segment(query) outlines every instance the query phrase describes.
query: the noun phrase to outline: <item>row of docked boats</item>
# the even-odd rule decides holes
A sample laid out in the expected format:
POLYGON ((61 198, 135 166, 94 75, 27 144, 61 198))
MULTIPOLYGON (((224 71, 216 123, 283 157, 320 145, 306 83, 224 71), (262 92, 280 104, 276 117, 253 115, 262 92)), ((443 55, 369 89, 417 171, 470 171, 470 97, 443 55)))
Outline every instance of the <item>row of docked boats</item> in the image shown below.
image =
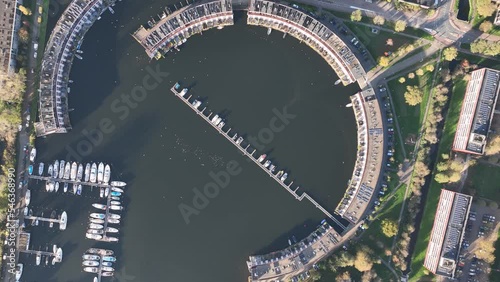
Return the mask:
POLYGON ((257 160, 257 162, 261 164, 265 169, 269 170, 271 174, 275 175, 275 177, 281 181, 282 182, 283 182, 287 179, 288 175, 288 173, 283 170, 278 171, 276 174, 275 174, 276 168, 276 167, 273 163, 272 165, 272 161, 268 159, 266 161, 267 155, 268 154, 262 154, 257 160))
MULTIPOLYGON (((54 223, 58 223, 59 225, 60 230, 65 230, 67 226, 67 214, 64 210, 61 215, 62 216, 57 216, 56 211, 52 211, 51 216, 50 214, 49 228, 53 228, 54 223)), ((39 224, 39 220, 46 221, 47 221, 47 218, 43 218, 43 211, 40 216, 41 217, 35 216, 34 215, 33 210, 28 208, 27 205, 24 209, 24 213, 25 219, 30 219, 32 220, 31 225, 34 226, 38 226, 39 224)))
MULTIPOLYGON (((82 255, 83 260, 82 265, 84 271, 90 273, 94 273, 104 277, 110 277, 114 275, 114 270, 113 265, 116 261, 116 256, 115 258, 114 253, 112 250, 92 248, 82 255)), ((98 277, 94 277, 94 281, 98 281, 98 277)))
POLYGON ((112 224, 120 224, 121 215, 111 212, 119 212, 123 210, 120 197, 124 191, 122 188, 112 186, 111 188, 105 188, 106 191, 111 190, 111 192, 104 192, 107 199, 107 204, 95 203, 91 205, 97 209, 102 211, 102 213, 99 212, 90 214, 89 224, 88 229, 86 234, 86 238, 100 241, 111 242, 117 242, 118 238, 109 235, 117 235, 119 231, 117 228, 108 226, 112 224))
MULTIPOLYGON (((58 247, 57 245, 53 245, 53 248, 52 253, 47 252, 43 252, 45 257, 45 265, 48 265, 49 263, 50 258, 53 257, 51 263, 53 265, 54 265, 61 262, 63 257, 63 252, 62 248, 58 247)), ((38 267, 41 263, 42 259, 42 252, 37 252, 36 255, 35 259, 35 263, 38 267)))
MULTIPOLYGON (((111 169, 109 165, 101 162, 99 164, 93 163, 92 164, 88 163, 84 166, 83 164, 79 164, 75 162, 66 162, 63 160, 57 160, 53 162, 55 163, 49 165, 47 170, 47 174, 51 177, 57 179, 63 179, 75 181, 80 182, 86 182, 104 184, 108 184, 110 180, 111 173, 111 169)), ((38 173, 41 177, 44 173, 45 167, 45 163, 40 163, 38 169, 38 173)), ((32 172, 32 167, 31 170, 31 174, 32 172)))

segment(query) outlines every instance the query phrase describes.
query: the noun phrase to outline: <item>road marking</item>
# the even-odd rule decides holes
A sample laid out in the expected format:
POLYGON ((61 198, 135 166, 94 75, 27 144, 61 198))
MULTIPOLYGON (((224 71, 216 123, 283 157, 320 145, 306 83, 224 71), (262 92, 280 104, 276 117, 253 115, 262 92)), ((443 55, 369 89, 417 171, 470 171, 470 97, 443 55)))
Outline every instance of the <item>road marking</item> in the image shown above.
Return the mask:
POLYGON ((354 6, 349 6, 349 8, 354 9, 362 10, 367 12, 371 12, 374 13, 374 11, 367 9, 362 8, 354 6))

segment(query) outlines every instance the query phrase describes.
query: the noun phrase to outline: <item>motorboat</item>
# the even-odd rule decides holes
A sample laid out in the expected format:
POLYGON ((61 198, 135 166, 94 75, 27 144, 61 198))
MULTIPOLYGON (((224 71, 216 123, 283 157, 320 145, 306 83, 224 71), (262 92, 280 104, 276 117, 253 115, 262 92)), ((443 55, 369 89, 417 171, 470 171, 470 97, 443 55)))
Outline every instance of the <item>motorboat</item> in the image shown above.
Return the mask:
POLYGON ((59 225, 60 230, 65 230, 67 226, 67 214, 64 210, 63 213, 61 215, 59 225))
POLYGON ((81 181, 83 176, 83 172, 85 171, 83 171, 84 167, 83 169, 83 164, 80 163, 78 166, 76 179, 79 181, 81 181))
POLYGON ((100 268, 94 267, 86 267, 83 269, 85 272, 94 273, 98 273, 99 269, 100 268))
POLYGON ((59 162, 60 161, 56 160, 53 165, 53 176, 54 178, 58 178, 59 176, 59 162))
POLYGON ((85 169, 84 176, 84 180, 85 182, 89 182, 90 178, 91 164, 89 163, 87 163, 85 169))
POLYGON ((100 198, 104 198, 104 195, 105 189, 101 187, 100 190, 100 198))
POLYGON ((76 180, 77 173, 78 167, 78 166, 76 162, 74 162, 71 164, 70 179, 72 180, 76 180))
POLYGON ((122 181, 111 181, 111 185, 114 186, 118 187, 122 187, 126 186, 126 183, 122 181))
POLYGON ((37 266, 40 265, 41 261, 41 255, 42 254, 38 253, 36 255, 36 264, 37 266))
POLYGON ((110 197, 112 201, 113 200, 119 201, 120 199, 120 197, 116 196, 112 196, 110 197))
POLYGON ((66 181, 64 184, 63 192, 67 193, 66 192, 68 191, 68 187, 69 185, 66 181))
POLYGON ((48 174, 50 177, 54 177, 53 166, 51 163, 48 168, 48 174))
POLYGON ((240 136, 236 141, 236 144, 239 144, 237 145, 241 144, 244 139, 242 139, 244 138, 240 136))
POLYGON ((102 271, 101 276, 106 277, 110 277, 114 275, 114 272, 103 272, 102 271))
POLYGON ((108 218, 108 223, 111 224, 120 224, 120 220, 118 219, 116 219, 108 218))
POLYGON ((101 161, 101 163, 99 163, 97 173, 97 181, 98 183, 102 183, 104 174, 104 165, 101 161))
POLYGON ((271 165, 269 168, 269 171, 272 173, 275 171, 276 167, 275 165, 271 165))
POLYGON ((112 205, 121 205, 121 202, 112 200, 110 203, 112 205))
POLYGON ((100 235, 104 234, 104 230, 93 229, 89 229, 88 228, 87 233, 91 234, 95 234, 100 235))
MULTIPOLYGON (((120 192, 112 191, 111 194, 111 196, 121 196, 121 193, 120 192)), ((110 188, 105 188, 108 189, 110 188)))
POLYGON ((37 150, 36 152, 36 148, 32 148, 31 152, 30 153, 30 161, 33 162, 35 161, 37 150))
POLYGON ((33 165, 29 165, 28 170, 29 175, 32 175, 33 171, 33 165))
POLYGON ((102 219, 90 218, 90 222, 92 223, 99 224, 104 224, 105 221, 102 219))
POLYGON ((114 253, 114 251, 110 250, 94 248, 91 248, 87 250, 87 253, 91 254, 108 255, 113 255, 114 253))
POLYGON ((24 216, 27 216, 29 211, 28 207, 26 206, 23 211, 24 216))
POLYGON ((82 193, 82 184, 78 184, 77 191, 76 190, 76 195, 81 195, 82 193))
POLYGON ((50 181, 46 181, 45 186, 45 190, 48 192, 50 192, 50 184, 51 182, 50 181))
POLYGON ((264 163, 264 167, 266 168, 270 166, 269 165, 272 163, 270 162, 272 161, 268 160, 264 163))
POLYGON ((103 266, 112 266, 112 262, 108 262, 104 261, 102 263, 103 266))
POLYGON ((262 154, 258 159, 258 160, 256 161, 261 162, 268 156, 266 154, 262 154))
POLYGON ((103 183, 108 184, 110 179, 110 175, 111 171, 110 170, 110 166, 107 164, 105 167, 104 171, 103 182, 103 183))
POLYGON ((99 282, 99 281, 97 277, 94 277, 93 282, 99 282))
POLYGON ((81 257, 85 260, 92 260, 97 261, 95 260, 100 260, 100 256, 91 254, 85 254, 81 257))
POLYGON ((110 206, 110 210, 119 211, 123 210, 123 207, 122 206, 112 205, 110 206))
POLYGON ((29 206, 31 199, 31 191, 28 189, 27 188, 25 195, 25 205, 28 206, 29 206))
POLYGON ((90 177, 88 178, 90 178, 90 182, 94 183, 96 182, 97 172, 97 167, 96 163, 93 163, 91 167, 90 177))
POLYGON ((91 212, 90 217, 98 219, 104 219, 106 217, 105 214, 99 213, 92 213, 91 212))
POLYGON ((86 260, 82 262, 82 265, 85 266, 90 267, 99 266, 99 262, 98 261, 90 260, 86 260))
POLYGON ((91 239, 97 240, 101 240, 103 237, 102 235, 94 234, 86 233, 86 238, 91 239))
POLYGON ((77 184, 73 183, 72 185, 73 189, 72 187, 73 194, 75 194, 76 196, 77 190, 77 186, 78 188, 77 184))
POLYGON ((114 262, 116 262, 116 257, 112 256, 104 256, 102 257, 103 261, 114 262))
POLYGON ((102 269, 102 271, 105 271, 110 272, 114 271, 114 268, 107 266, 103 266, 102 269))
POLYGON ((283 175, 284 171, 282 170, 280 171, 276 174, 276 177, 279 178, 283 175))
POLYGON ((54 182, 50 181, 49 184, 49 192, 53 192, 55 190, 55 186, 54 182))
POLYGON ((64 177, 65 165, 65 161, 63 160, 62 159, 59 163, 59 178, 63 179, 64 177))
POLYGON ((105 189, 104 197, 108 197, 108 196, 110 192, 110 188, 108 187, 106 188, 105 189))
POLYGON ((65 164, 64 173, 64 179, 70 179, 71 166, 70 162, 68 162, 65 164))
POLYGON ((15 271, 15 275, 16 281, 19 281, 22 276, 23 272, 23 264, 19 263, 19 265, 18 263, 15 271))
POLYGON ((43 162, 39 164, 38 174, 41 176, 42 174, 43 176, 44 168, 44 164, 43 162))
POLYGON ((99 224, 90 223, 89 226, 90 229, 103 229, 104 227, 103 225, 99 224))
MULTIPOLYGON (((53 262, 54 265, 54 262, 61 262, 63 257, 63 253, 62 248, 57 248, 58 249, 54 252, 55 256, 53 262)), ((54 244, 54 250, 56 247, 54 244)))
POLYGON ((107 227, 105 231, 111 233, 117 233, 120 231, 116 228, 110 227, 107 227))
POLYGON ((283 182, 284 181, 287 179, 288 175, 287 173, 284 173, 280 180, 283 182))
POLYGON ((117 192, 123 193, 125 191, 123 189, 115 187, 111 187, 111 190, 117 192))
POLYGON ((55 192, 58 192, 60 186, 59 182, 55 182, 55 187, 54 188, 55 192))
POLYGON ((102 204, 97 203, 93 203, 92 206, 95 208, 103 210, 106 210, 107 206, 102 204))
POLYGON ((109 213, 108 216, 110 219, 120 219, 121 217, 120 215, 116 214, 109 213))

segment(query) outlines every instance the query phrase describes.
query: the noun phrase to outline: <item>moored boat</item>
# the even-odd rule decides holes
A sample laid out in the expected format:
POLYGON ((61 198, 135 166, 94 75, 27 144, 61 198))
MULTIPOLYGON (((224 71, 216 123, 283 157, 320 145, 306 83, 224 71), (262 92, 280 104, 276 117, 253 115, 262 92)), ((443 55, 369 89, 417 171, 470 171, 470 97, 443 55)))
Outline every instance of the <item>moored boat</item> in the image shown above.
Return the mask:
POLYGON ((41 261, 41 255, 42 254, 38 253, 36 255, 36 264, 37 266, 40 265, 41 261))
POLYGON ((72 186, 72 190, 73 194, 75 194, 76 196, 77 190, 77 184, 73 183, 72 186))
POLYGON ((76 162, 74 162, 71 164, 70 179, 72 180, 76 180, 78 166, 76 162))
POLYGON ((287 172, 286 174, 285 172, 282 177, 280 179, 282 182, 286 180, 288 176, 287 172))
POLYGON ((256 161, 261 162, 268 156, 266 154, 262 154, 258 159, 258 160, 256 161))
POLYGON ((55 192, 58 192, 60 184, 58 183, 60 182, 55 182, 55 189, 54 187, 55 192))
POLYGON ((83 169, 84 169, 82 164, 79 164, 78 166, 76 179, 79 181, 81 181, 83 176, 83 169))
POLYGON ((120 224, 120 220, 118 219, 116 219, 108 218, 108 223, 111 224, 120 224))
POLYGON ((105 167, 104 171, 103 182, 103 183, 108 184, 110 179, 110 166, 107 164, 105 167))
POLYGON ((101 163, 99 163, 97 173, 97 181, 98 183, 102 183, 104 174, 104 165, 101 161, 101 163))
POLYGON ((107 227, 105 231, 111 233, 117 233, 120 231, 116 228, 110 227, 107 227))
MULTIPOLYGON (((121 193, 120 192, 112 191, 111 194, 113 196, 121 196, 121 193)), ((109 188, 105 188, 108 190, 109 190, 109 188)))
POLYGON ((92 213, 91 212, 90 217, 98 219, 103 219, 105 218, 105 214, 99 213, 92 213))
POLYGON ((43 162, 39 164, 38 174, 41 176, 42 174, 43 176, 44 168, 44 164, 43 162))
POLYGON ((125 191, 123 189, 115 187, 111 187, 111 190, 117 192, 123 193, 125 191))
POLYGON ((97 167, 96 163, 93 163, 91 167, 90 178, 90 182, 94 183, 96 182, 97 172, 97 167))
POLYGON ((107 206, 102 204, 97 203, 93 203, 92 206, 98 209, 105 210, 106 210, 107 206))
POLYGON ((33 165, 29 165, 28 170, 29 175, 32 175, 33 171, 33 165))
POLYGON ((120 215, 116 214, 109 213, 108 216, 110 219, 120 219, 121 217, 120 215))
POLYGON ((105 221, 102 219, 90 218, 90 222, 92 223, 99 224, 104 224, 105 221))
POLYGON ((105 187, 105 191, 104 196, 107 197, 108 197, 108 196, 110 192, 110 190, 108 186, 106 189, 105 187))
POLYGON ((85 168, 84 177, 85 182, 89 182, 90 178, 90 176, 91 164, 89 163, 87 163, 85 168))
POLYGON ((103 229, 104 227, 103 225, 99 224, 90 223, 89 226, 90 229, 103 229))
POLYGON ((50 192, 50 181, 46 181, 45 186, 45 190, 48 192, 50 192))
POLYGON ((68 161, 65 165, 64 172, 64 179, 70 179, 71 165, 70 161, 69 163, 68 161))
POLYGON ((59 221, 59 226, 60 230, 65 230, 67 226, 67 214, 64 210, 62 214, 61 213, 60 223, 59 221))
POLYGON ((81 195, 82 193, 82 185, 80 184, 78 184, 77 191, 76 190, 76 195, 81 195))
POLYGON ((85 254, 81 257, 85 260, 99 260, 100 258, 101 257, 97 255, 85 254))
POLYGON ((86 233, 86 238, 91 239, 98 240, 102 239, 103 236, 102 235, 94 234, 86 233))
POLYGON ((66 181, 64 184, 63 192, 67 193, 66 192, 68 191, 68 187, 69 185, 66 181))
POLYGON ((63 160, 62 159, 59 163, 59 178, 63 179, 64 177, 65 165, 65 161, 63 160))
POLYGON ((113 200, 119 201, 120 199, 120 197, 118 196, 111 196, 110 198, 113 200))
POLYGON ((103 230, 93 229, 89 229, 88 228, 87 233, 91 234, 95 234, 100 235, 104 234, 104 231, 103 230))
POLYGON ((116 262, 116 258, 113 256, 103 256, 102 260, 103 259, 105 261, 112 262, 116 262))
POLYGON ((100 198, 104 198, 104 195, 105 189, 101 187, 100 190, 100 198))
POLYGON ((49 184, 49 192, 53 192, 55 189, 55 187, 54 182, 50 181, 49 184))
POLYGON ((102 272, 101 276, 105 277, 109 277, 114 275, 114 272, 102 272))
POLYGON ((29 206, 31 199, 31 192, 28 188, 26 191, 25 198, 25 205, 28 206, 29 206))
POLYGON ((111 185, 114 186, 118 187, 122 187, 126 186, 126 183, 122 181, 111 181, 111 185))
POLYGON ((58 178, 59 176, 59 162, 60 161, 56 160, 53 165, 53 176, 54 178, 58 178))
POLYGON ((94 273, 98 273, 99 269, 96 267, 86 267, 83 269, 85 272, 94 273))
POLYGON ((121 205, 121 202, 119 201, 113 200, 109 203, 112 205, 121 205))
POLYGON ((19 281, 22 276, 24 267, 23 268, 23 264, 19 263, 18 262, 15 272, 15 277, 16 281, 19 281))
POLYGON ((103 266, 102 269, 104 271, 110 272, 114 271, 114 268, 107 266, 103 266))
POLYGON ((86 260, 82 262, 83 267, 84 266, 91 267, 95 266, 99 266, 99 262, 94 260, 86 260))
POLYGON ((264 167, 266 168, 270 166, 269 165, 272 163, 270 162, 272 161, 268 160, 264 163, 264 167))
POLYGON ((35 161, 36 155, 37 152, 35 148, 32 148, 31 152, 30 153, 30 161, 33 162, 35 161))
POLYGON ((112 205, 110 206, 110 210, 119 211, 123 210, 123 207, 122 206, 112 205))

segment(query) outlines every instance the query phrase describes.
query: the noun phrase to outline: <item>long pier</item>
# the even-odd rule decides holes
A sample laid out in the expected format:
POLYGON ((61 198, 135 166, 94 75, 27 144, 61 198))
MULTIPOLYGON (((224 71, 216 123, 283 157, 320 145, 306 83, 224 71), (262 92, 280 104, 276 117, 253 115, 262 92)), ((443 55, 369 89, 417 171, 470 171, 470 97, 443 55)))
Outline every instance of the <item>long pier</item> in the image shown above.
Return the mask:
POLYGON ((29 175, 29 178, 34 179, 40 180, 57 182, 64 183, 81 184, 82 186, 86 185, 87 186, 99 187, 106 188, 111 187, 111 185, 104 183, 95 183, 82 181, 66 179, 55 178, 48 176, 29 175))
MULTIPOLYGON (((247 150, 251 147, 249 143, 246 147, 241 146, 235 139, 236 133, 232 136, 229 134, 232 128, 225 130, 224 131, 223 126, 219 127, 210 119, 213 113, 205 114, 206 106, 201 111, 189 101, 193 95, 189 95, 186 99, 176 88, 177 83, 170 89, 176 96, 193 110, 224 137, 234 145, 246 156, 256 164, 288 192, 298 200, 301 201, 305 198, 321 211, 329 218, 342 228, 344 229, 347 227, 339 221, 326 209, 314 200, 311 196, 304 192, 299 196, 296 192, 299 188, 298 186, 294 191, 291 188, 293 181, 289 184, 287 184, 283 181, 279 177, 264 166, 264 164, 258 161, 258 157, 253 156, 257 149, 253 149, 251 153, 247 150)), ((187 91, 185 89, 184 96, 187 91)))

